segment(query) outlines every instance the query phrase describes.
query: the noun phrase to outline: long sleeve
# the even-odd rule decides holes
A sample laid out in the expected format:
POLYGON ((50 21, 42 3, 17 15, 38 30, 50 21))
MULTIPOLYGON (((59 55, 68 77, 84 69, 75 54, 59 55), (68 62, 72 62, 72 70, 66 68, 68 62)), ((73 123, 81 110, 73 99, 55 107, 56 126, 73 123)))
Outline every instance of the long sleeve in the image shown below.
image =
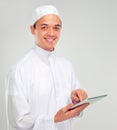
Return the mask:
POLYGON ((10 71, 9 75, 8 76, 8 86, 7 103, 8 119, 11 125, 15 127, 15 128, 26 129, 32 128, 36 119, 36 117, 30 113, 30 108, 28 102, 27 93, 26 88, 24 83, 23 85, 23 79, 22 81, 21 76, 19 72, 15 70, 16 71, 10 71))
POLYGON ((20 71, 19 70, 15 70, 10 72, 8 78, 8 86, 7 101, 8 119, 10 123, 10 125, 14 128, 18 129, 19 130, 28 130, 32 129, 37 130, 37 126, 39 130, 40 130, 44 128, 44 130, 49 127, 50 129, 51 130, 55 130, 55 124, 53 119, 55 118, 50 116, 51 115, 46 115, 42 113, 41 115, 36 115, 32 113, 31 112, 29 104, 28 94, 29 92, 28 87, 26 85, 25 81, 27 77, 24 77, 20 71))

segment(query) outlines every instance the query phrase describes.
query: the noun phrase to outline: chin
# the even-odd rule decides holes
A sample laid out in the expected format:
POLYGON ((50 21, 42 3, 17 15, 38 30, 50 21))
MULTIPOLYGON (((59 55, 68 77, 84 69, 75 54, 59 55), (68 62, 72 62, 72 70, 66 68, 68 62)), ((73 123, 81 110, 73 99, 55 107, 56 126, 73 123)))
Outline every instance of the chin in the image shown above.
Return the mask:
POLYGON ((55 50, 53 49, 55 48, 51 48, 47 50, 52 51, 55 50))
POLYGON ((54 49, 54 47, 51 47, 46 49, 49 51, 53 51, 54 49))
POLYGON ((52 46, 49 46, 48 45, 47 50, 51 51, 56 47, 52 46))

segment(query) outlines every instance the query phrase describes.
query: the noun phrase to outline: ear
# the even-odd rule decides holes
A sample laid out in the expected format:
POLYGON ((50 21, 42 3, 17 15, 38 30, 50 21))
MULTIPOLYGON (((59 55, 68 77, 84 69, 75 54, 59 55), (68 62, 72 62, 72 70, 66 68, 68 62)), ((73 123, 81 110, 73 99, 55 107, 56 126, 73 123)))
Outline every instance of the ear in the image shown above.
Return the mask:
POLYGON ((31 24, 30 29, 31 33, 34 35, 35 34, 35 30, 33 26, 31 24))

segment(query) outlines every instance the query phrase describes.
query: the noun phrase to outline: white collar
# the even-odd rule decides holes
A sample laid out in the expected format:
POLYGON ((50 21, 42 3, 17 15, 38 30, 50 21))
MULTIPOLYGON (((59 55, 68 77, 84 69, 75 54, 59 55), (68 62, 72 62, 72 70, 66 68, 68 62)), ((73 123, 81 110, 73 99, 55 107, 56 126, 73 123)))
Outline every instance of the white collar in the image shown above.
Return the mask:
POLYGON ((37 53, 38 54, 47 58, 50 56, 54 55, 55 51, 54 50, 52 51, 48 51, 43 49, 37 45, 36 44, 33 48, 37 53))
POLYGON ((53 64, 54 64, 56 60, 55 55, 55 51, 54 50, 52 51, 48 51, 41 48, 37 45, 36 44, 33 48, 36 53, 44 63, 48 65, 53 64))

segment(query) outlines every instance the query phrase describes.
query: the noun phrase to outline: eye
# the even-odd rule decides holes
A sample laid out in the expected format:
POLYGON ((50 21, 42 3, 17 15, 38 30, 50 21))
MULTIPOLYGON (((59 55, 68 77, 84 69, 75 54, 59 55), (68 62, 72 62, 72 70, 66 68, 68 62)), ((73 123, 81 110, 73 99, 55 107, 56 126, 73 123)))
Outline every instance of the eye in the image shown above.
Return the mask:
POLYGON ((48 26, 41 26, 42 31, 43 30, 47 30, 48 28, 48 26))
POLYGON ((57 31, 59 31, 61 28, 61 26, 56 26, 53 28, 57 31))

